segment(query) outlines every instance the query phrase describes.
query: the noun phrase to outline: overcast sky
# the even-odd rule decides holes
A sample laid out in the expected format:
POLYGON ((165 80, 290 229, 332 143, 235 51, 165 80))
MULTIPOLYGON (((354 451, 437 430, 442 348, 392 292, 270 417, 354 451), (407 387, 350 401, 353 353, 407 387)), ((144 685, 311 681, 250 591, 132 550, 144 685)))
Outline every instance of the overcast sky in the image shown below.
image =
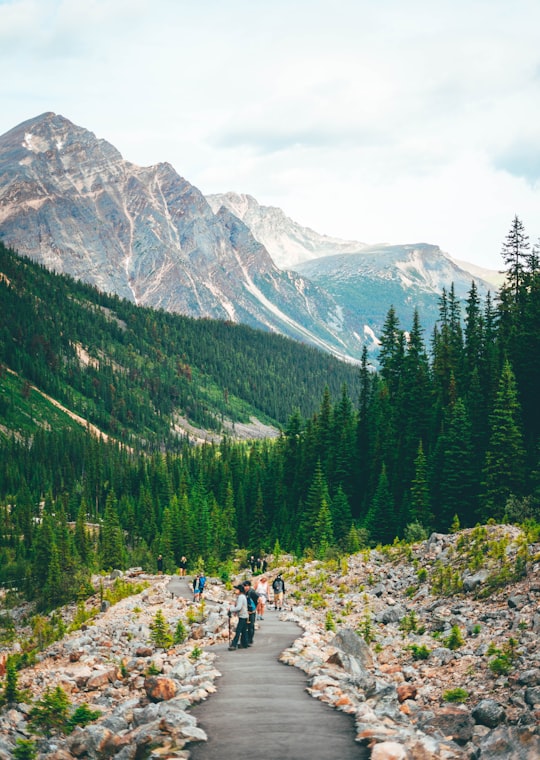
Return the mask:
POLYGON ((371 243, 434 243, 454 257, 500 270, 500 249, 516 213, 521 218, 533 244, 540 236, 540 8, 539 0, 243 0, 0 0, 0 134, 44 111, 54 111, 112 143, 126 159, 141 166, 166 161, 204 193, 232 191, 252 194, 261 204, 280 206, 289 217, 324 234, 371 243))

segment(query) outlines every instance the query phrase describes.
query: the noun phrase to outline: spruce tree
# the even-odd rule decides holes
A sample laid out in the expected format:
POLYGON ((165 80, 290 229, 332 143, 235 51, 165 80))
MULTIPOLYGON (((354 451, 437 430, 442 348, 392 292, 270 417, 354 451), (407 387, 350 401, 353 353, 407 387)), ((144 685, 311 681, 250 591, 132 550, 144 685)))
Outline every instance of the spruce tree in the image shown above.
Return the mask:
POLYGON ((394 501, 390 489, 386 472, 386 466, 383 465, 376 490, 364 522, 364 528, 368 531, 370 539, 372 543, 388 544, 392 542, 399 532, 396 520, 394 501))
POLYGON ((490 518, 501 519, 504 514, 507 499, 511 495, 519 496, 523 494, 526 482, 525 475, 525 453, 521 425, 521 411, 518 399, 514 374, 508 360, 503 366, 494 408, 490 418, 491 435, 485 457, 483 491, 481 499, 481 519, 485 521, 490 518))
POLYGON ((116 568, 121 569, 124 567, 124 547, 123 534, 117 511, 117 501, 114 492, 110 491, 107 497, 101 535, 101 564, 104 569, 112 569, 116 568))

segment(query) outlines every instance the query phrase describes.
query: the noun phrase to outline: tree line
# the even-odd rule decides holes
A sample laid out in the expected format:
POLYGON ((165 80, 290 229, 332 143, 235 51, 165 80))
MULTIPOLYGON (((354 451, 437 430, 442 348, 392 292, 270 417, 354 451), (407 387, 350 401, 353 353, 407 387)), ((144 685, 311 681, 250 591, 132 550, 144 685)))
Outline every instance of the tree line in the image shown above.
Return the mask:
POLYGON ((238 548, 254 552, 285 551, 322 557, 404 537, 410 540, 490 520, 519 522, 540 519, 539 412, 535 397, 540 383, 540 276, 537 245, 531 248, 520 219, 516 216, 502 249, 507 279, 498 293, 481 304, 474 281, 463 306, 451 286, 441 294, 438 321, 429 340, 424 335, 419 314, 414 312, 410 329, 404 330, 390 306, 381 336, 378 369, 372 368, 365 350, 353 391, 344 381, 337 393, 326 386, 314 411, 307 416, 297 408, 290 415, 278 439, 237 443, 224 436, 221 443, 183 447, 181 451, 145 451, 95 439, 84 431, 42 430, 27 438, 10 437, 0 441, 0 580, 27 578, 27 592, 47 608, 83 592, 91 570, 138 565, 153 569, 158 552, 164 556, 165 569, 172 572, 184 554, 193 568, 202 560, 208 572, 220 572, 238 548))

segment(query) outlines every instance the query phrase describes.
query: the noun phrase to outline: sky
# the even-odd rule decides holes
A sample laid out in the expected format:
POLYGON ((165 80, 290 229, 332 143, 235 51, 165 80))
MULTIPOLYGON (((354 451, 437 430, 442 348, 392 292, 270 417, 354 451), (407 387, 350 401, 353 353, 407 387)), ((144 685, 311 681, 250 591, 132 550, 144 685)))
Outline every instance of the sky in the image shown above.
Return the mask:
POLYGON ((280 207, 290 218, 323 234, 374 244, 433 243, 455 258, 493 269, 502 269, 501 249, 515 214, 522 220, 532 245, 540 236, 540 8, 538 0, 255 0, 0 0, 0 134, 45 111, 56 112, 113 144, 127 161, 143 166, 165 161, 205 194, 230 191, 252 194, 260 204, 280 207))

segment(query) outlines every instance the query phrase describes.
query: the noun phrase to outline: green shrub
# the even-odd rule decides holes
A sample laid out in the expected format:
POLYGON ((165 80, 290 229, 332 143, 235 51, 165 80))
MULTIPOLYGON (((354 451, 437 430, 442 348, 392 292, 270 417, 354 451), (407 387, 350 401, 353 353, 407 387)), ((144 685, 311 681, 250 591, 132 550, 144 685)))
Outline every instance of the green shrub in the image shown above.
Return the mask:
POLYGON ((187 637, 187 631, 185 626, 182 620, 179 620, 175 628, 174 641, 175 644, 180 644, 184 642, 187 637))
POLYGON ((466 701, 469 697, 469 693, 464 689, 459 687, 454 689, 448 690, 443 693, 443 700, 447 702, 458 703, 462 703, 466 701))
POLYGON ((44 692, 43 696, 30 711, 29 718, 29 723, 31 727, 46 736, 50 736, 54 732, 63 732, 66 727, 70 702, 66 693, 59 685, 53 689, 48 689, 44 692))
POLYGON ((83 727, 98 719, 101 715, 101 711, 97 710, 91 710, 87 704, 83 703, 76 708, 66 723, 66 733, 71 733, 77 725, 83 727))
POLYGON ((408 648, 412 652, 413 659, 418 660, 425 660, 429 658, 431 651, 426 645, 411 644, 408 648))
POLYGON ((37 753, 36 743, 34 740, 18 739, 13 752, 13 757, 17 760, 35 760, 37 753))
POLYGON ((443 643, 448 649, 455 650, 461 647, 465 643, 462 635, 461 631, 457 625, 452 626, 450 634, 444 639, 443 638, 443 643))
POLYGON ((325 629, 328 631, 335 631, 336 627, 333 615, 331 611, 329 610, 326 614, 325 625, 325 629))
POLYGON ((162 610, 158 610, 153 620, 150 624, 151 638, 156 647, 166 649, 172 645, 173 639, 169 626, 164 617, 162 610))
POLYGON ((202 656, 203 652, 203 650, 197 646, 195 646, 189 655, 191 659, 196 661, 197 660, 202 656))

